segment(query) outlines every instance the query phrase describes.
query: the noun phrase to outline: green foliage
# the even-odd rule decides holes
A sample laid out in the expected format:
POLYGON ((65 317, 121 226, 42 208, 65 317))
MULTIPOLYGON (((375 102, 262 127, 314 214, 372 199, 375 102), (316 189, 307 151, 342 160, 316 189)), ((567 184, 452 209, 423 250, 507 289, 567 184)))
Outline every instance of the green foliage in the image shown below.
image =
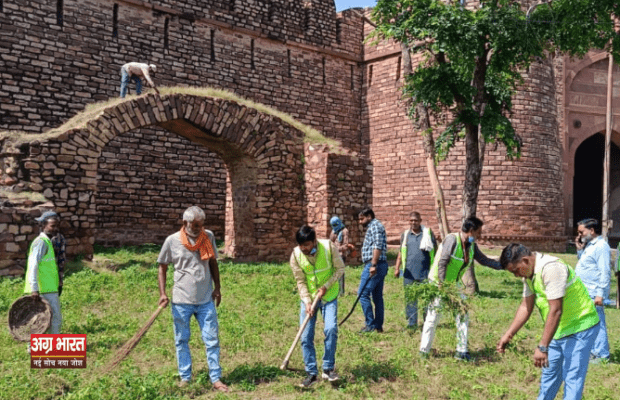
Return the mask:
POLYGON ((464 130, 467 126, 474 133, 479 125, 484 142, 502 144, 506 149, 508 159, 520 156, 521 141, 508 118, 512 110, 512 97, 522 80, 522 73, 533 61, 546 59, 550 53, 558 52, 580 57, 593 48, 604 49, 613 40, 613 44, 609 49, 617 55, 620 48, 620 37, 614 34, 611 15, 618 2, 613 0, 555 0, 551 5, 545 4, 534 8, 530 13, 517 2, 509 0, 482 1, 480 7, 462 7, 458 1, 447 2, 440 0, 379 0, 371 15, 378 25, 368 38, 375 43, 385 39, 392 39, 424 54, 425 58, 406 79, 403 89, 404 96, 413 100, 409 112, 410 117, 417 119, 416 104, 422 104, 435 114, 442 113, 450 116, 443 131, 439 133, 435 148, 438 159, 444 159, 456 142, 465 136, 464 130))
POLYGON ((411 302, 417 300, 420 308, 425 308, 432 304, 438 297, 440 300, 439 306, 434 306, 435 309, 445 314, 455 315, 467 313, 470 307, 468 301, 457 284, 445 282, 440 285, 429 281, 424 283, 409 285, 405 286, 405 297, 406 301, 411 302))
MULTIPOLYGON (((93 262, 81 261, 66 279, 61 301, 63 312, 63 333, 87 333, 87 369, 31 370, 25 343, 14 342, 7 329, 0 330, 0 398, 10 400, 36 399, 84 400, 220 398, 245 399, 432 399, 467 398, 475 400, 536 398, 541 371, 533 367, 532 354, 542 332, 542 320, 535 314, 514 338, 505 355, 499 356, 494 350, 496 343, 510 323, 521 300, 522 282, 509 273, 483 268, 476 269, 482 293, 467 300, 470 319, 469 347, 476 362, 466 364, 454 362, 455 330, 448 305, 436 333, 431 359, 422 360, 417 357, 421 333, 403 329, 406 324, 402 280, 387 275, 384 288, 386 315, 383 333, 359 334, 364 318, 359 306, 349 320, 339 328, 336 367, 343 380, 337 385, 321 382, 308 392, 295 387, 303 378, 303 374, 278 369, 299 327, 300 300, 290 268, 287 263, 222 263, 221 275, 223 301, 217 309, 221 349, 222 380, 231 387, 232 393, 225 396, 212 391, 203 343, 195 319, 191 324, 190 348, 193 358, 194 380, 188 387, 178 388, 172 317, 168 307, 155 321, 138 345, 116 369, 104 376, 102 369, 155 311, 158 299, 156 257, 159 248, 135 247, 116 249, 99 249, 93 262), (101 257, 126 267, 115 271, 92 269, 101 257)), ((610 308, 606 310, 613 363, 603 366, 590 366, 583 399, 617 399, 617 377, 620 372, 620 314, 610 308)), ((346 271, 346 296, 338 298, 339 320, 343 318, 355 301, 362 269, 348 267, 346 271)), ((0 279, 0 304, 9 304, 23 293, 23 279, 0 279)), ((420 285, 419 301, 428 301, 439 295, 460 301, 457 287, 450 286, 423 288, 430 285, 420 285)), ((323 322, 319 314, 314 332, 318 363, 323 355, 323 322)), ((288 364, 294 368, 304 368, 299 344, 288 364)), ((573 266, 577 258, 573 254, 560 256, 573 266)), ((169 269, 167 285, 169 295, 173 279, 169 269)))

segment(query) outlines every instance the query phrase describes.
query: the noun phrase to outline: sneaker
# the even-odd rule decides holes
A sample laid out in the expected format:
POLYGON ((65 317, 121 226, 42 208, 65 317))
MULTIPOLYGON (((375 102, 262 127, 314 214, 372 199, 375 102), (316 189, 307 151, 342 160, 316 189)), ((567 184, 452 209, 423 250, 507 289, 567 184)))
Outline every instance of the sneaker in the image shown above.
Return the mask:
POLYGON ((333 382, 339 380, 340 378, 338 374, 333 369, 331 370, 323 370, 322 377, 322 379, 326 379, 330 381, 328 382, 333 382))
POLYGON ((385 331, 381 328, 377 328, 376 331, 378 333, 382 333, 385 331))
POLYGON ((374 331, 375 329, 375 328, 370 326, 366 326, 360 330, 359 333, 369 333, 374 331))
POLYGON ((454 358, 460 361, 463 361, 467 362, 472 361, 472 359, 469 352, 461 352, 457 351, 455 354, 454 358))
POLYGON ((181 380, 178 385, 179 388, 183 388, 188 386, 190 383, 190 381, 186 380, 181 380))
POLYGON ((318 378, 317 375, 306 374, 308 375, 306 377, 299 386, 302 388, 308 388, 312 386, 314 384, 318 382, 318 378))

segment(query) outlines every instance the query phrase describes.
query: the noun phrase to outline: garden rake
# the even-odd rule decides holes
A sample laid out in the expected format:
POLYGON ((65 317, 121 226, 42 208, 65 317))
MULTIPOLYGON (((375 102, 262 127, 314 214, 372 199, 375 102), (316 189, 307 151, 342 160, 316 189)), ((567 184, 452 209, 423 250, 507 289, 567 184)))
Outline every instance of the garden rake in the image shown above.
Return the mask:
POLYGON ((140 330, 124 345, 121 348, 116 354, 113 359, 111 363, 105 368, 104 373, 108 373, 118 365, 122 360, 126 358, 129 354, 137 345, 143 336, 144 336, 155 320, 166 306, 167 306, 168 302, 158 306, 156 311, 152 315, 150 318, 140 330))

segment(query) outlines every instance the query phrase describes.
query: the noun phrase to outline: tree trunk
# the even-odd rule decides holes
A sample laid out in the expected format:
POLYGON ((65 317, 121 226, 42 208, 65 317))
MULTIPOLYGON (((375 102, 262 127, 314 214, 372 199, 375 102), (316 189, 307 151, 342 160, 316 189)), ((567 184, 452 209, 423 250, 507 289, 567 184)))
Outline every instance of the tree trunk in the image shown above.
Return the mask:
POLYGON ((482 166, 480 162, 480 154, 478 132, 478 125, 468 124, 466 127, 466 139, 465 143, 466 149, 466 163, 465 180, 463 188, 463 219, 476 215, 478 194, 481 177, 482 166))
MULTIPOLYGON (((434 141, 432 133, 432 129, 430 129, 430 119, 428 109, 419 102, 416 106, 416 111, 420 120, 418 129, 422 132, 424 149, 426 158, 426 164, 434 196, 436 216, 442 239, 450 233, 448 224, 443 193, 435 165, 435 158, 434 141)), ((402 43, 401 48, 403 67, 403 74, 405 78, 412 73, 413 68, 409 50, 407 43, 402 43)))

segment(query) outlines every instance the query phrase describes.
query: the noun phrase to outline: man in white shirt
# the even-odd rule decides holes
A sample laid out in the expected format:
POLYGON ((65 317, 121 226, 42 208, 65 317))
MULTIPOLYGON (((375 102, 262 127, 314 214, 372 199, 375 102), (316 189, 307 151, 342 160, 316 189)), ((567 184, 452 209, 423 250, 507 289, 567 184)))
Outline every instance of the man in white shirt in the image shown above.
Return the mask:
POLYGON ((153 82, 150 75, 156 73, 156 65, 152 64, 139 63, 135 62, 131 62, 122 66, 121 71, 121 80, 120 97, 125 99, 128 89, 128 84, 132 79, 136 84, 136 94, 140 96, 142 89, 142 83, 141 78, 144 78, 159 96, 159 91, 153 82))

